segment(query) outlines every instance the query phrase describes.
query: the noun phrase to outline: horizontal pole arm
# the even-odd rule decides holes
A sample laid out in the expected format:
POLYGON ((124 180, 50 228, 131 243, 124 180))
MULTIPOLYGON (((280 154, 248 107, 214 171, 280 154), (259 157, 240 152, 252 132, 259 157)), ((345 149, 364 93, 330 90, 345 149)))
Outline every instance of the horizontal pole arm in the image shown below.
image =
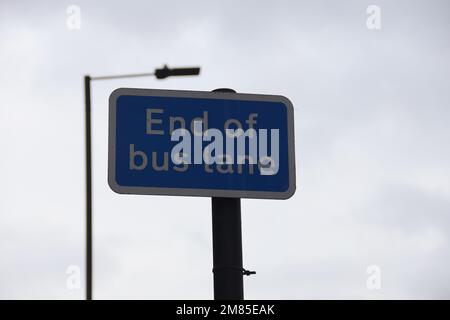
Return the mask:
POLYGON ((130 78, 139 77, 154 76, 154 73, 138 73, 134 74, 118 75, 101 76, 93 77, 91 77, 91 80, 104 80, 115 79, 130 78))

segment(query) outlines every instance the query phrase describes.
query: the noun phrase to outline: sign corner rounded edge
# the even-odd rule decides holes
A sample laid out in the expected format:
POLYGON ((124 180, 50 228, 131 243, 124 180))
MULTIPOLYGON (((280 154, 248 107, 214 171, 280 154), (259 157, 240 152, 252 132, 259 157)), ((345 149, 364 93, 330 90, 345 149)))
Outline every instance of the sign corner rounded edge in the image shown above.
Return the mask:
POLYGON ((122 188, 116 181, 115 176, 111 174, 108 174, 108 184, 112 191, 119 194, 123 194, 125 193, 122 188))
POLYGON ((117 88, 112 91, 109 97, 109 100, 110 106, 116 103, 118 96, 119 98, 122 94, 123 95, 127 93, 125 91, 128 89, 120 87, 122 88, 117 88))
POLYGON ((293 183, 293 184, 289 186, 288 190, 284 193, 284 195, 283 199, 285 200, 289 199, 294 196, 295 193, 297 188, 295 183, 293 183))
POLYGON ((277 95, 279 96, 275 96, 279 99, 279 101, 285 105, 289 113, 293 115, 294 113, 294 108, 293 104, 291 100, 285 96, 281 95, 277 95))

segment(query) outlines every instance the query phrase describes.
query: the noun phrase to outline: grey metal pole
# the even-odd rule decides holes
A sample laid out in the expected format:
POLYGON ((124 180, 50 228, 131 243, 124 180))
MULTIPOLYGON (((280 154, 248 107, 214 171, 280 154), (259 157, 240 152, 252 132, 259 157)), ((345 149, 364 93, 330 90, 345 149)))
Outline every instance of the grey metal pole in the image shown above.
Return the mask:
POLYGON ((85 132, 86 174, 86 300, 92 300, 92 169, 91 146, 91 76, 84 76, 85 102, 85 132))

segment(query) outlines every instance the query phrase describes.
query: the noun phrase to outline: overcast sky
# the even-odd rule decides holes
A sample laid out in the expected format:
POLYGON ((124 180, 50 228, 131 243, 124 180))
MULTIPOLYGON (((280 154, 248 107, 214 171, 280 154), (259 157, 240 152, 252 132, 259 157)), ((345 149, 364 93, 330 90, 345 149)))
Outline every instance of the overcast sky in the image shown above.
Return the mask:
POLYGON ((227 86, 243 93, 285 94, 295 105, 297 192, 290 200, 242 200, 244 267, 258 273, 245 279, 245 294, 247 299, 358 298, 450 298, 450 35, 450 1, 415 1, 241 1, 0 1, 0 220, 0 298, 43 298, 84 299, 84 152, 83 75, 150 72, 166 63, 172 66, 201 65, 201 76, 158 80, 150 78, 97 82, 93 83, 94 235, 94 298, 209 299, 213 297, 212 274, 211 206, 208 198, 117 195, 107 185, 107 111, 109 94, 118 87, 181 89, 206 91, 227 86), (77 290, 68 290, 66 269, 73 264, 83 271, 82 287, 77 290), (81 10, 81 30, 68 30, 66 8, 75 3, 81 10), (376 4, 381 10, 381 30, 368 29, 366 8, 376 4), (371 291, 366 285, 368 267, 374 265, 381 270, 381 289, 371 291))

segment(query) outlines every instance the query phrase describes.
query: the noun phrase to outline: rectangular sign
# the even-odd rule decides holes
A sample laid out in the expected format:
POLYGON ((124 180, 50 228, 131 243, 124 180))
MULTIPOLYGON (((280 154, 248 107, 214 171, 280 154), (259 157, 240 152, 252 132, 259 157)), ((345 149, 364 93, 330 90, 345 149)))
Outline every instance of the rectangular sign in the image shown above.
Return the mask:
POLYGON ((134 194, 254 198, 287 199, 295 193, 294 117, 292 104, 286 97, 273 95, 244 94, 228 92, 209 92, 120 88, 111 93, 109 103, 109 130, 108 181, 111 188, 117 193, 134 194))

